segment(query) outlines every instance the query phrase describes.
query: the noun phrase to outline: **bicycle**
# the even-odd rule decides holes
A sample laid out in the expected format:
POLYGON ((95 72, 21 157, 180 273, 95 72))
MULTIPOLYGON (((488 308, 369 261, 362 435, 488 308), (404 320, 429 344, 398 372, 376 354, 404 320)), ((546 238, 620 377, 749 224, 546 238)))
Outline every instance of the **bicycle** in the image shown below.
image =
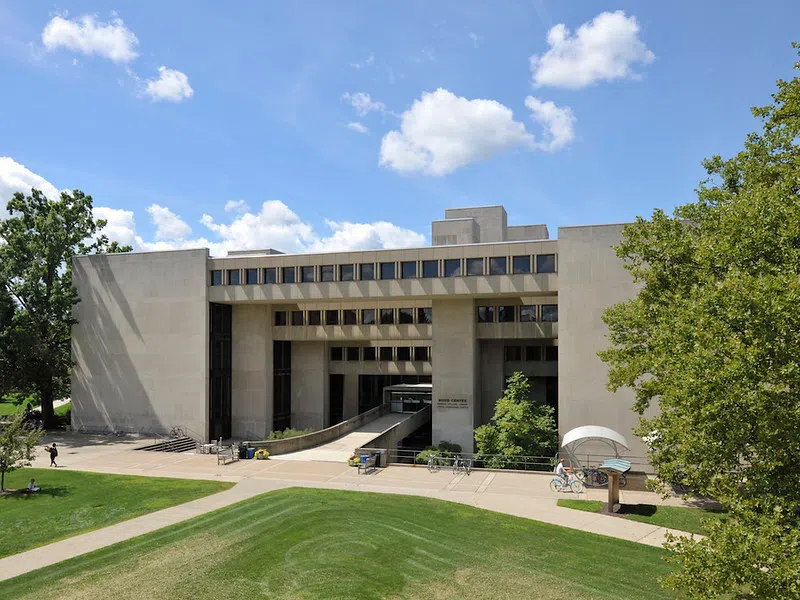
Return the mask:
POLYGON ((471 471, 471 460, 463 459, 459 454, 454 458, 453 467, 453 473, 455 474, 462 471, 468 475, 470 475, 471 471))
POLYGON ((572 492, 577 494, 583 492, 585 488, 583 482, 573 475, 570 476, 566 484, 562 478, 557 476, 550 480, 550 490, 554 492, 560 492, 564 490, 564 488, 569 488, 572 492))
POLYGON ((427 465, 429 472, 435 472, 440 470, 440 465, 438 462, 438 456, 433 454, 432 453, 429 457, 427 465))

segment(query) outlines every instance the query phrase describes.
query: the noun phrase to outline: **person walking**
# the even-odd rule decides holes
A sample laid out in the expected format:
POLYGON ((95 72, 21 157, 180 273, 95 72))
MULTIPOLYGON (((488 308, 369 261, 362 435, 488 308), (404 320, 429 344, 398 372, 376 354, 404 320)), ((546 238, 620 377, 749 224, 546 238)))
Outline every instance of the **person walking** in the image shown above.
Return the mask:
POLYGON ((58 453, 57 447, 54 441, 51 446, 46 450, 49 452, 51 462, 49 466, 53 467, 57 467, 56 460, 58 453))

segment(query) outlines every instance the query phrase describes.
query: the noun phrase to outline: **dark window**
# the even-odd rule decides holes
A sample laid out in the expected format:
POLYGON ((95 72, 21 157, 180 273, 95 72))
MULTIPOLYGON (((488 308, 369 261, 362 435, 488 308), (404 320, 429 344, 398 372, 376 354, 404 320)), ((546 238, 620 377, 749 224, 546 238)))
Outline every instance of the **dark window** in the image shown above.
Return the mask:
POLYGON ((315 266, 301 266, 301 282, 315 282, 315 266))
POLYGON ((380 276, 382 280, 390 280, 395 278, 395 264, 392 262, 387 262, 383 263, 380 263, 380 276))
POLYGON ((411 308, 399 308, 398 311, 398 324, 413 324, 414 320, 413 318, 414 310, 411 308))
POLYGON ((494 322, 494 315, 495 309, 491 306, 479 306, 477 310, 477 319, 479 323, 490 323, 494 322))
POLYGON ((380 324, 384 325, 387 324, 394 324, 394 314, 393 309, 380 309, 380 324))
POLYGON ((373 361, 377 360, 377 353, 375 347, 368 346, 363 348, 363 361, 373 361))
POLYGON ((241 276, 240 270, 230 270, 226 273, 228 273, 228 285, 240 285, 240 274, 241 276))
POLYGON ((498 322, 515 322, 515 306, 499 306, 498 309, 498 322))
POLYGON ((544 322, 558 322, 558 305, 541 305, 541 320, 544 322))
POLYGON ((393 361, 393 347, 379 347, 379 361, 393 361))
POLYGON ((411 361, 411 347, 399 346, 397 349, 397 361, 411 361))
POLYGON ((343 361, 343 347, 330 347, 330 361, 343 361))
POLYGON ((374 325, 376 321, 375 320, 375 309, 364 309, 361 311, 362 319, 362 324, 367 325, 374 325))
POLYGON ((326 325, 339 325, 339 315, 338 310, 325 310, 325 321, 326 325))
POLYGON ((519 320, 522 322, 532 322, 536 321, 537 311, 535 305, 524 305, 519 307, 520 315, 519 320))
POLYGON ((222 286, 222 270, 212 270, 211 273, 211 286, 222 286))
MULTIPOLYGON (((210 307, 210 401, 209 430, 212 437, 230 437, 231 433, 232 413, 232 363, 231 356, 232 306, 212 303, 210 307)), ((222 279, 222 275, 220 270, 220 284, 222 279)))
POLYGON ((308 325, 321 325, 321 311, 317 310, 308 311, 308 325))
POLYGON ((507 274, 507 257, 492 257, 489 259, 490 271, 490 275, 503 275, 507 274))
POLYGON ((320 275, 321 281, 326 282, 334 281, 334 274, 335 272, 334 265, 324 265, 320 267, 320 275))
POLYGON ((413 360, 418 361, 429 361, 429 347, 423 346, 414 347, 414 356, 413 360))
POLYGON ((359 347, 355 346, 351 346, 346 348, 346 361, 359 361, 359 347))
POLYGON ((353 281, 355 273, 354 272, 354 265, 350 264, 348 265, 340 265, 340 281, 353 281))
POLYGON ((536 255, 536 263, 537 273, 555 273, 555 254, 549 254, 545 255, 536 255))
POLYGON ((375 265, 371 263, 365 263, 359 265, 360 271, 360 280, 375 280, 375 265))
POLYGON ((418 323, 423 324, 428 324, 432 323, 432 308, 428 307, 423 308, 418 308, 417 311, 418 323))
POLYGON ((544 361, 558 361, 558 346, 544 346, 544 361))
POLYGON ((348 325, 357 325, 357 311, 354 309, 346 309, 342 311, 343 315, 343 324, 348 325))
POLYGON ((294 326, 300 326, 304 325, 304 315, 303 311, 292 311, 291 316, 291 324, 294 326))
POLYGON ((295 272, 295 267, 282 267, 282 283, 295 283, 296 279, 295 272))
POLYGON ((431 278, 438 277, 438 261, 434 260, 427 260, 422 262, 422 276, 425 278, 431 278))
POLYGON ((522 360, 522 346, 506 346, 504 350, 504 360, 507 362, 517 362, 522 360))
POLYGON ((467 268, 467 276, 479 276, 484 274, 484 262, 482 258, 466 258, 467 268))
POLYGON ((541 346, 525 346, 525 361, 538 361, 542 360, 541 346))
POLYGON ((285 326, 287 323, 287 313, 284 311, 276 311, 274 314, 274 324, 277 326, 285 326))
POLYGON ((444 277, 455 277, 461 275, 461 259, 449 259, 444 261, 444 277))
POLYGON ((405 279, 416 278, 417 276, 417 265, 415 261, 401 262, 401 278, 405 279))
POLYGON ((246 269, 246 283, 249 285, 253 285, 258 284, 258 269, 254 268, 246 269))
POLYGON ((277 283, 277 269, 274 267, 264 268, 264 284, 273 284, 277 283))
POLYGON ((291 426, 291 341, 273 341, 273 430, 281 431, 291 426))
POLYGON ((527 273, 531 273, 531 261, 530 256, 514 256, 512 259, 512 269, 514 274, 527 273))

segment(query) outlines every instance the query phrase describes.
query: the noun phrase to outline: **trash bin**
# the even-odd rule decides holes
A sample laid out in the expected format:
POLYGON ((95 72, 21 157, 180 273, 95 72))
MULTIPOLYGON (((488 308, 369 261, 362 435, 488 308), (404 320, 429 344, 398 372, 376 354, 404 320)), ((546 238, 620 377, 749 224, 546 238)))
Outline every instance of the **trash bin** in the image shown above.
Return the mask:
POLYGON ((238 451, 238 457, 239 459, 243 459, 247 458, 247 452, 248 448, 244 445, 240 445, 238 451))
POLYGON ((376 466, 382 468, 388 466, 388 451, 385 449, 381 449, 376 452, 376 466))
POLYGON ((249 459, 253 459, 255 455, 256 449, 257 448, 252 448, 248 447, 247 449, 247 453, 246 458, 249 459))
POLYGON ((360 457, 360 464, 363 465, 365 464, 369 457, 369 455, 367 454, 361 454, 360 457))

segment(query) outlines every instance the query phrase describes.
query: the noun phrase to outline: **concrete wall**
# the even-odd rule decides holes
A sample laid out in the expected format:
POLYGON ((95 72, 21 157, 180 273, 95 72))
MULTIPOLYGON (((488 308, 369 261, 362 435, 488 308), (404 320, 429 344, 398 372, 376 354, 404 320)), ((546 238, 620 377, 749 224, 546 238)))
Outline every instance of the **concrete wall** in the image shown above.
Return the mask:
POLYGON ((327 345, 323 342, 292 342, 292 370, 291 374, 292 402, 292 413, 291 420, 293 429, 302 429, 311 428, 317 430, 325 428, 329 411, 329 394, 328 359, 327 345))
POLYGON ((474 304, 471 299, 433 300, 433 339, 432 344, 433 390, 432 434, 434 446, 444 440, 460 444, 464 452, 471 452, 473 448, 473 432, 476 415, 480 415, 480 406, 476 391, 478 362, 478 352, 475 331, 476 322, 474 304), (446 407, 440 404, 441 399, 456 399, 465 401, 463 407, 446 407))
POLYGON ((505 240, 507 225, 507 214, 505 210, 502 206, 489 206, 485 207, 478 207, 451 209, 446 209, 445 214, 445 219, 456 219, 473 217, 478 224, 480 231, 480 236, 477 241, 481 243, 494 242, 501 242, 505 240))
POLYGON ((432 222, 432 246, 463 244, 472 244, 480 241, 480 231, 479 226, 476 220, 472 218, 465 218, 461 219, 454 219, 432 222))
POLYGON ((625 436, 631 444, 631 455, 642 456, 646 453, 643 445, 632 433, 632 429, 637 423, 637 416, 631 409, 634 402, 633 392, 625 389, 613 394, 606 389, 607 367, 597 356, 597 352, 608 347, 607 328, 601 318, 605 307, 632 297, 636 292, 632 279, 611 248, 621 240, 622 225, 559 228, 559 432, 561 436, 572 428, 583 425, 600 425, 610 427, 625 436))
POLYGON ((232 310, 232 436, 238 439, 264 439, 272 429, 273 402, 272 367, 273 347, 271 337, 271 307, 267 305, 233 305, 232 310))
POLYGON ((549 232, 547 226, 543 224, 539 225, 509 226, 506 231, 505 241, 541 240, 549 239, 549 232))
POLYGON ((73 261, 73 281, 81 300, 73 310, 78 323, 72 329, 72 419, 74 427, 95 430, 155 431, 165 433, 173 426, 182 426, 205 438, 208 427, 208 389, 209 307, 207 299, 207 250, 198 250, 75 257, 73 261))
POLYGON ((477 425, 488 423, 493 415, 496 401, 502 396, 504 380, 503 341, 499 340, 480 340, 480 369, 481 403, 481 417, 477 425))

